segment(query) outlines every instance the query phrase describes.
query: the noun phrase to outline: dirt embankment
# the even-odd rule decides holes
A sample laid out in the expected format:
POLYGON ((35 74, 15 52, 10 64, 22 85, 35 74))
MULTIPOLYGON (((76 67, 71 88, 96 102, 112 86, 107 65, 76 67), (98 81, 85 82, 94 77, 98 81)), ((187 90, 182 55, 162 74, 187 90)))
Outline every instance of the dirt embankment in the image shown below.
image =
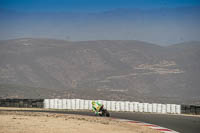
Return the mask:
POLYGON ((96 117, 86 116, 62 114, 43 113, 31 112, 11 112, 0 110, 0 133, 102 133, 106 132, 111 133, 159 133, 159 131, 155 131, 155 130, 129 123, 115 121, 110 118, 106 118, 96 117))

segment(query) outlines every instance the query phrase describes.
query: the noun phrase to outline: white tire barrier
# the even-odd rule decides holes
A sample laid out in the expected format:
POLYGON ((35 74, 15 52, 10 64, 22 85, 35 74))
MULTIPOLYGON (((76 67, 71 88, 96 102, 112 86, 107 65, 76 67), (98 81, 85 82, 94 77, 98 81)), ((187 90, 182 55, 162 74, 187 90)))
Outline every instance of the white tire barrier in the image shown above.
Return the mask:
POLYGON ((74 110, 76 109, 76 100, 75 99, 71 99, 71 109, 74 110))
POLYGON ((120 109, 121 111, 125 111, 125 103, 122 101, 120 101, 120 109))
POLYGON ((180 105, 176 105, 175 108, 176 112, 175 110, 176 114, 181 114, 181 106, 180 105))
POLYGON ((153 103, 152 106, 153 104, 153 108, 152 112, 155 113, 157 112, 157 103, 153 103))
POLYGON ((84 109, 89 110, 89 100, 85 100, 84 105, 84 109))
POLYGON ((162 109, 161 111, 162 107, 161 109, 162 105, 161 104, 157 104, 157 113, 161 113, 162 109))
POLYGON ((71 103, 71 99, 67 99, 67 109, 72 109, 71 103))
POLYGON ((67 100, 66 99, 62 99, 62 105, 63 103, 62 107, 63 109, 67 109, 67 100))
POLYGON ((152 104, 148 104, 148 112, 151 113, 153 112, 153 105, 152 104))
POLYGON ((168 104, 166 106, 167 109, 166 110, 167 113, 171 113, 171 106, 172 105, 168 104))
POLYGON ((176 113, 175 105, 176 106, 175 104, 171 104, 171 113, 174 114, 176 113))
MULTIPOLYGON (((137 112, 143 112, 156 113, 160 113, 164 114, 168 113, 173 114, 181 114, 181 105, 171 104, 166 104, 148 103, 131 102, 127 101, 111 101, 99 100, 95 100, 97 101, 102 104, 103 104, 106 109, 110 111, 118 111, 137 112)), ((92 110, 92 100, 74 99, 44 99, 44 103, 43 101, 44 106, 43 107, 47 109, 61 109, 84 110, 92 110)))
POLYGON ((125 111, 128 111, 126 112, 130 111, 130 107, 129 109, 130 105, 130 102, 126 101, 125 104, 125 111))
POLYGON ((148 112, 148 103, 143 103, 143 110, 144 112, 148 112))
POLYGON ((129 111, 132 112, 134 111, 134 104, 135 103, 131 102, 129 104, 129 111))
POLYGON ((58 99, 54 99, 54 107, 52 108, 57 109, 58 109, 58 99))
POLYGON ((138 103, 138 108, 139 112, 143 112, 144 111, 143 107, 143 103, 138 103))
POLYGON ((75 108, 76 109, 80 109, 80 99, 75 99, 75 105, 76 103, 75 108))
POLYGON ((116 101, 111 101, 111 111, 116 111, 116 101))
POLYGON ((121 111, 120 108, 120 102, 116 101, 116 111, 121 111))
POLYGON ((106 101, 106 108, 107 110, 111 110, 111 102, 110 101, 106 101))
POLYGON ((60 99, 58 99, 57 102, 58 109, 63 109, 62 106, 62 100, 60 99))
POLYGON ((134 111, 137 112, 138 112, 139 108, 138 110, 138 102, 134 102, 134 111))
POLYGON ((106 106, 107 106, 106 102, 107 103, 104 99, 102 102, 102 103, 107 110, 106 106))
POLYGON ((161 113, 166 114, 166 105, 164 104, 163 103, 161 107, 162 109, 161 113))
POLYGON ((50 99, 44 99, 44 108, 50 108, 50 99))
POLYGON ((50 99, 49 102, 49 108, 53 109, 54 107, 54 99, 50 99))
POLYGON ((88 100, 88 105, 89 103, 88 107, 89 105, 89 110, 92 110, 92 101, 94 100, 88 100))
POLYGON ((84 100, 80 99, 79 103, 80 101, 79 105, 80 103, 80 109, 83 110, 84 108, 84 100))

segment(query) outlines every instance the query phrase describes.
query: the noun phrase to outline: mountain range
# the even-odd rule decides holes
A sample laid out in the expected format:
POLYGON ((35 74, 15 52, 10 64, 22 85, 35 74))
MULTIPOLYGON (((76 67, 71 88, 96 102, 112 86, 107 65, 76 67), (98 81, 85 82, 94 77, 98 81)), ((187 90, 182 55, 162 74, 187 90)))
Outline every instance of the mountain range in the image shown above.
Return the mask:
POLYGON ((80 41, 71 41, 40 38, 20 38, 22 39, 2 40, 0 42, 0 98, 75 98, 94 99, 117 100, 125 100, 145 102, 175 103, 184 104, 200 104, 200 58, 200 42, 192 41, 166 46, 161 46, 143 41, 129 40, 102 40, 80 41))

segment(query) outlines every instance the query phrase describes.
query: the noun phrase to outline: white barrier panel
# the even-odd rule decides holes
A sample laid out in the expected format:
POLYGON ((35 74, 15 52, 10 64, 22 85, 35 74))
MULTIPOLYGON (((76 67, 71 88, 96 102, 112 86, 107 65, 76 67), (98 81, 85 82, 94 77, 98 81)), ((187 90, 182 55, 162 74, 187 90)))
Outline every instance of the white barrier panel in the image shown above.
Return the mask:
POLYGON ((58 109, 62 109, 62 100, 60 99, 58 99, 57 103, 58 101, 58 109))
POLYGON ((132 112, 134 111, 134 104, 135 103, 131 102, 129 104, 129 111, 132 112))
POLYGON ((75 99, 76 102, 75 109, 80 109, 80 99, 75 99))
POLYGON ((85 100, 84 103, 84 109, 88 110, 89 108, 89 100, 85 100))
POLYGON ((143 112, 143 103, 138 103, 138 106, 139 112, 143 112))
POLYGON ((71 109, 74 110, 76 109, 76 99, 71 99, 71 109))
POLYGON ((106 106, 107 110, 111 110, 111 102, 110 101, 106 101, 106 106))
POLYGON ((130 102, 126 101, 125 104, 125 111, 130 111, 129 107, 130 105, 129 106, 130 102))
POLYGON ((44 99, 44 108, 48 108, 46 109, 50 108, 50 100, 48 99, 44 99))
POLYGON ((54 107, 54 99, 50 99, 49 104, 50 102, 50 108, 53 109, 54 107))
POLYGON ((67 99, 67 109, 72 109, 71 100, 72 99, 67 99))
POLYGON ((147 111, 151 113, 153 112, 153 105, 152 104, 148 104, 148 110, 147 111))
POLYGON ((181 114, 181 106, 180 105, 176 105, 175 107, 176 111, 175 110, 176 114, 181 114))
POLYGON ((89 110, 92 110, 92 101, 94 100, 88 100, 88 105, 89 103, 88 107, 89 105, 89 110))
POLYGON ((121 111, 125 111, 125 103, 122 101, 120 101, 120 109, 121 111))
POLYGON ((54 99, 54 107, 52 108, 57 109, 58 109, 58 99, 54 99))
POLYGON ((67 109, 67 100, 66 99, 62 99, 62 107, 63 109, 67 109))
POLYGON ((116 111, 120 111, 120 102, 116 101, 116 111))
POLYGON ((148 103, 143 103, 143 108, 144 110, 142 111, 147 112, 148 112, 148 103))
POLYGON ((171 104, 171 113, 176 113, 175 104, 171 104))
POLYGON ((103 100, 102 103, 107 110, 107 105, 105 100, 103 100))
POLYGON ((138 104, 140 103, 137 102, 132 103, 134 104, 134 111, 137 112, 139 111, 138 104))
POLYGON ((166 114, 166 105, 164 104, 162 104, 162 109, 161 113, 166 114))
MULTIPOLYGON (((112 101, 96 100, 100 103, 104 105, 104 106, 107 110, 116 111, 129 111, 134 112, 132 111, 139 112, 161 113, 165 114, 166 113, 181 114, 181 105, 171 104, 159 104, 155 103, 151 104, 147 103, 131 102, 127 101, 112 101)), ((44 99, 44 108, 57 109, 87 109, 92 110, 92 100, 74 99, 44 99)))
POLYGON ((157 104, 157 113, 161 113, 162 109, 161 107, 163 106, 161 104, 157 104))
POLYGON ((152 106, 153 104, 153 113, 156 113, 157 111, 157 103, 153 103, 152 106))
POLYGON ((115 101, 111 101, 111 111, 116 111, 115 105, 116 107, 116 102, 115 101))
POLYGON ((79 104, 80 108, 80 109, 84 109, 84 100, 80 99, 80 104, 79 102, 80 106, 79 104))
POLYGON ((166 111, 167 113, 171 113, 171 106, 172 105, 168 104, 166 106, 166 111))

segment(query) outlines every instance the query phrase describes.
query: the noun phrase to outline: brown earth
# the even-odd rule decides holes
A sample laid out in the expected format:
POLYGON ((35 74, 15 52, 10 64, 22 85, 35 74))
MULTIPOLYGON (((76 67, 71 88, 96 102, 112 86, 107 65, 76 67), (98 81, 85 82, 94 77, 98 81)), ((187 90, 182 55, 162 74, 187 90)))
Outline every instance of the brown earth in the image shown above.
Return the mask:
POLYGON ((62 114, 41 113, 31 112, 11 112, 3 111, 4 110, 0 111, 0 133, 56 133, 89 133, 100 133, 104 132, 113 133, 159 133, 159 132, 149 128, 130 123, 120 122, 113 120, 110 118, 93 117, 89 116, 72 115, 62 114))

